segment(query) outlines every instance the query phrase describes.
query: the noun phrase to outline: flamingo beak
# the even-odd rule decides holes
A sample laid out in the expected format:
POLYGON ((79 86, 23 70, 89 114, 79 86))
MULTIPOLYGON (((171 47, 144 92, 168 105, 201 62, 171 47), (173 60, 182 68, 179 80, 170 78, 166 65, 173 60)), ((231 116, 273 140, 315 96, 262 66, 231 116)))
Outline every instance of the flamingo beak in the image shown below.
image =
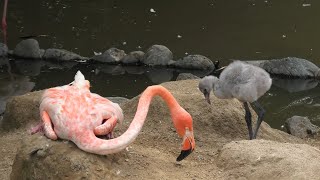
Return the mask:
POLYGON ((177 158, 176 161, 180 161, 184 159, 193 152, 195 145, 194 136, 193 138, 193 133, 187 130, 187 132, 183 139, 182 149, 180 154, 177 158))
MULTIPOLYGON (((181 150, 181 152, 179 156, 177 157, 176 161, 180 161, 187 157, 187 156, 193 152, 193 149, 191 148, 187 150, 181 150)), ((190 145, 191 147, 191 142, 190 145)))

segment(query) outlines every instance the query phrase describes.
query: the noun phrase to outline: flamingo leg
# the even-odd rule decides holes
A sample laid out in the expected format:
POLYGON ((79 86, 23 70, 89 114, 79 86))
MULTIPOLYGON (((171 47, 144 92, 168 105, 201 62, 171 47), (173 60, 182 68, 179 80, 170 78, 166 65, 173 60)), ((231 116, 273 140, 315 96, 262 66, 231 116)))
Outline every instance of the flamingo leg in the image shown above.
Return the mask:
POLYGON ((2 29, 3 33, 4 43, 7 44, 7 39, 6 37, 7 33, 6 29, 7 30, 6 16, 7 12, 7 8, 8 0, 4 0, 3 16, 2 17, 2 29))
MULTIPOLYGON (((112 116, 110 117, 102 124, 96 127, 94 130, 95 135, 107 135, 107 137, 108 139, 113 138, 112 132, 117 123, 117 118, 116 116, 112 116)), ((106 119, 105 117, 104 119, 106 119)))
POLYGON ((243 105, 244 105, 245 113, 245 118, 248 129, 249 135, 249 139, 252 140, 253 138, 252 123, 252 116, 247 102, 244 102, 243 105))
POLYGON ((260 103, 257 102, 259 101, 255 101, 251 104, 255 106, 254 107, 252 106, 254 110, 258 116, 257 122, 256 123, 256 127, 254 132, 253 139, 256 139, 257 134, 264 117, 266 111, 265 110, 260 104, 260 103))
POLYGON ((53 129, 52 125, 51 120, 48 113, 46 111, 42 111, 41 113, 41 117, 43 124, 43 128, 45 135, 49 138, 53 140, 57 140, 57 136, 53 129))

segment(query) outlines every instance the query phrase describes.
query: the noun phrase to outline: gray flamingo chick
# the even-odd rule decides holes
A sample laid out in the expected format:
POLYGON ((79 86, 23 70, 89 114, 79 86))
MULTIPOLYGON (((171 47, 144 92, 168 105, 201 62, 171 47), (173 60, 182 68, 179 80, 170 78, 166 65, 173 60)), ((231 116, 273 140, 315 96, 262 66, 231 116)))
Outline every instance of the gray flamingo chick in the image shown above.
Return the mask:
POLYGON ((264 108, 259 104, 257 100, 269 90, 272 84, 272 80, 267 72, 261 68, 239 61, 234 61, 223 70, 219 78, 212 76, 206 76, 200 80, 199 85, 199 90, 204 94, 205 98, 210 105, 210 93, 212 89, 215 95, 215 96, 221 99, 228 99, 235 98, 242 102, 245 110, 245 118, 247 125, 249 133, 249 139, 255 139, 264 116, 265 112, 264 108), (256 113, 257 113, 258 117, 255 130, 253 134, 252 128, 251 113, 248 104, 249 102, 256 113))

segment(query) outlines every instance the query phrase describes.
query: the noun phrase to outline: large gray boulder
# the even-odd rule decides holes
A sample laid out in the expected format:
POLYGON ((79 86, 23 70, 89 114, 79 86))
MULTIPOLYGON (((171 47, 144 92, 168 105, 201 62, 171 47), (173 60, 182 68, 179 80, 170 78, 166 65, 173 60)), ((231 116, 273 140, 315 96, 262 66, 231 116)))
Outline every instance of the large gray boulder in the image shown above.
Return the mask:
POLYGON ((296 78, 315 78, 320 79, 320 68, 308 60, 294 57, 286 57, 288 58, 278 59, 268 60, 250 61, 246 61, 246 62, 260 67, 264 69, 269 73, 273 75, 284 76, 296 78))
POLYGON ((102 54, 100 55, 96 55, 91 58, 92 60, 104 63, 111 64, 119 64, 121 59, 125 57, 126 55, 126 53, 122 50, 115 48, 111 48, 107 50, 102 54))
POLYGON ((34 39, 25 39, 27 40, 23 40, 17 44, 13 52, 13 56, 21 58, 34 59, 41 59, 44 53, 44 50, 40 49, 38 41, 34 39))
POLYGON ((137 64, 141 63, 141 62, 143 58, 145 53, 142 51, 135 51, 131 52, 125 56, 121 59, 121 62, 126 65, 137 64))
POLYGON ((170 65, 178 68, 191 69, 203 70, 212 69, 214 68, 214 65, 212 61, 208 58, 204 56, 200 55, 189 55, 172 63, 170 65))
POLYGON ((8 48, 6 44, 2 43, 0 43, 0 57, 6 57, 8 54, 8 48))
POLYGON ((163 66, 168 65, 169 61, 173 59, 173 55, 171 51, 165 46, 161 45, 154 45, 150 47, 145 54, 143 59, 142 62, 143 64, 151 66, 159 66, 157 65, 163 66))
POLYGON ((58 49, 52 48, 45 50, 43 57, 43 59, 59 61, 68 61, 83 60, 87 60, 88 58, 83 57, 75 53, 62 49, 58 49))
POLYGON ((311 123, 309 119, 306 117, 296 116, 292 116, 294 117, 288 118, 285 122, 285 126, 288 133, 294 136, 302 138, 311 137, 318 133, 320 129, 319 128, 319 127, 311 123))

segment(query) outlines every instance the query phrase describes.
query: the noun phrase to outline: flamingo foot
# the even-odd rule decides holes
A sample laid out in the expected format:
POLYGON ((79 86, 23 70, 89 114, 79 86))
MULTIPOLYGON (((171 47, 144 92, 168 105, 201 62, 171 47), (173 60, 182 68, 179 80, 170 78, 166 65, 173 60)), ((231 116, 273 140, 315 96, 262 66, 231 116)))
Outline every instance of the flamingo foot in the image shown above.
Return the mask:
POLYGON ((97 135, 98 138, 103 139, 109 140, 110 139, 114 139, 114 137, 113 132, 109 132, 108 134, 104 135, 97 135))
POLYGON ((39 132, 43 132, 42 133, 44 132, 43 128, 43 124, 41 123, 40 123, 34 127, 31 127, 30 131, 29 129, 29 133, 32 135, 35 134, 39 132))

